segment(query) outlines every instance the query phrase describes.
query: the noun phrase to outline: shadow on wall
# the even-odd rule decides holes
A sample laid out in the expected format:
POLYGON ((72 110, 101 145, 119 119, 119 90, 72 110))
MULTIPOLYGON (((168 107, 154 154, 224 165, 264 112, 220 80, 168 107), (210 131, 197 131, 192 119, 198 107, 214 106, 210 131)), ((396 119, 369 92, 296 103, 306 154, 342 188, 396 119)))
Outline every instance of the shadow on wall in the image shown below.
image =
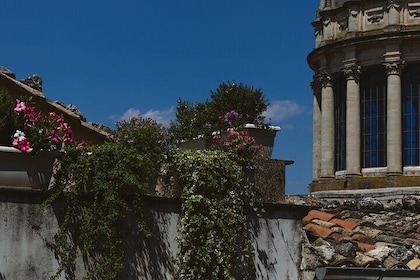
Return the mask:
MULTIPOLYGON (((147 205, 150 210, 146 218, 147 226, 150 231, 150 235, 139 234, 132 230, 128 232, 126 247, 126 269, 123 273, 121 279, 171 279, 175 273, 175 269, 173 259, 178 250, 175 240, 176 234, 179 209, 179 205, 170 201, 166 203, 157 203, 152 201, 148 201, 147 205)), ((132 224, 127 228, 136 229, 136 224, 132 224)))
MULTIPOLYGON (((179 205, 169 200, 165 203, 155 201, 152 197, 145 202, 146 210, 145 217, 147 229, 150 231, 148 236, 139 231, 136 222, 136 218, 128 216, 121 223, 121 230, 124 235, 124 245, 125 261, 124 268, 117 279, 171 279, 175 273, 175 269, 173 259, 178 250, 175 240, 179 209, 179 205)), ((88 272, 95 269, 95 258, 100 258, 100 254, 91 253, 91 255, 85 256, 81 259, 77 259, 75 264, 69 264, 65 270, 65 279, 70 280, 74 280, 79 279, 88 272)), ((54 211, 59 223, 61 218, 60 213, 60 207, 55 207, 54 211)), ((57 260, 59 260, 59 255, 57 249, 51 246, 57 260)))

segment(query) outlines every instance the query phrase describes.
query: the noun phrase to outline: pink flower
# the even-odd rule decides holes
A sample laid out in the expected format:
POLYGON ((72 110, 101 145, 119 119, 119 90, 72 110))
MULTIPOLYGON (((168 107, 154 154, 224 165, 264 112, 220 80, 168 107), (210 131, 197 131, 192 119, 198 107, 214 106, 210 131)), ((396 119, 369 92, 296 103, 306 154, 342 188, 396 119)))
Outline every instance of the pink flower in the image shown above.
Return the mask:
POLYGON ((14 109, 15 112, 20 113, 18 112, 24 111, 26 110, 26 106, 24 102, 23 102, 18 99, 16 99, 17 104, 16 105, 14 109))
POLYGON ((18 130, 17 130, 14 135, 14 139, 12 143, 12 145, 23 152, 30 152, 34 149, 32 149, 30 141, 27 140, 24 133, 18 130))
POLYGON ((84 147, 88 146, 88 143, 84 140, 83 140, 77 144, 77 147, 84 147))

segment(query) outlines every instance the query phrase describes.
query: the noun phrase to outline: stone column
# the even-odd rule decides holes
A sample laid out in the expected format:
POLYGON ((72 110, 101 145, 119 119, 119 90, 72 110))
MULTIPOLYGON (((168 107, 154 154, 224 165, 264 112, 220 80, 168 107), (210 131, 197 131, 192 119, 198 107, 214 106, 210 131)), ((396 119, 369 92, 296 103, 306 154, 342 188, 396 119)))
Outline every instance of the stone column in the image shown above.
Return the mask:
POLYGON ((313 169, 312 167, 313 173, 313 181, 319 180, 321 173, 321 100, 320 96, 321 92, 321 86, 318 80, 314 80, 311 85, 313 92, 313 147, 312 156, 313 169))
POLYGON ((327 73, 322 73, 320 77, 322 85, 321 92, 321 178, 331 178, 335 176, 334 163, 334 149, 335 145, 334 140, 334 100, 332 84, 330 75, 327 73))
POLYGON ((387 170, 389 175, 397 175, 402 173, 402 114, 401 79, 401 61, 391 61, 383 63, 387 70, 387 170))
POLYGON ((361 148, 360 114, 360 91, 359 86, 360 70, 360 66, 353 62, 345 66, 343 70, 346 76, 347 82, 346 111, 346 172, 347 176, 356 175, 361 175, 361 162, 360 158, 361 148))

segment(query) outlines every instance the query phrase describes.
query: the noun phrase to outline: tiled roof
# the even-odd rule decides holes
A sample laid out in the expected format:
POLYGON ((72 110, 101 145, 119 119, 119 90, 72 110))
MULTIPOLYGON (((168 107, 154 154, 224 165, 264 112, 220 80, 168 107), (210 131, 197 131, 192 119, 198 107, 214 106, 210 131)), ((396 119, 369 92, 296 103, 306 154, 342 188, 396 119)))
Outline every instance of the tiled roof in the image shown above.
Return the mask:
POLYGON ((381 202, 371 198, 363 198, 359 200, 338 201, 330 202, 311 201, 311 203, 319 207, 310 211, 303 219, 304 231, 306 235, 306 240, 303 250, 303 260, 302 265, 304 270, 313 270, 322 266, 336 267, 349 266, 358 267, 373 267, 415 269, 420 269, 420 200, 414 197, 408 197, 398 200, 381 202))

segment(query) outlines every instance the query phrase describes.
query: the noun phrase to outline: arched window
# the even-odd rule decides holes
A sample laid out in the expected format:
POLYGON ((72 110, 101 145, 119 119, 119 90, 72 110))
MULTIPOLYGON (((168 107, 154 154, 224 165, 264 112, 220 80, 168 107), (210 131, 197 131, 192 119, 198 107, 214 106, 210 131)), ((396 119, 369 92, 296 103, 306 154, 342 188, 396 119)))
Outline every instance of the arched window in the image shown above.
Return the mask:
POLYGON ((334 82, 334 86, 333 90, 334 92, 334 106, 335 136, 335 171, 346 170, 346 89, 346 80, 344 74, 340 74, 342 75, 337 76, 334 82))
POLYGON ((419 111, 420 101, 420 64, 412 64, 406 66, 403 71, 402 80, 403 113, 403 154, 404 166, 418 166, 420 163, 419 156, 419 137, 420 131, 419 127, 420 115, 419 111))
POLYGON ((384 68, 381 66, 367 69, 361 76, 360 86, 361 90, 361 127, 362 163, 362 168, 377 167, 384 167, 387 165, 386 150, 386 102, 386 73, 384 68))

